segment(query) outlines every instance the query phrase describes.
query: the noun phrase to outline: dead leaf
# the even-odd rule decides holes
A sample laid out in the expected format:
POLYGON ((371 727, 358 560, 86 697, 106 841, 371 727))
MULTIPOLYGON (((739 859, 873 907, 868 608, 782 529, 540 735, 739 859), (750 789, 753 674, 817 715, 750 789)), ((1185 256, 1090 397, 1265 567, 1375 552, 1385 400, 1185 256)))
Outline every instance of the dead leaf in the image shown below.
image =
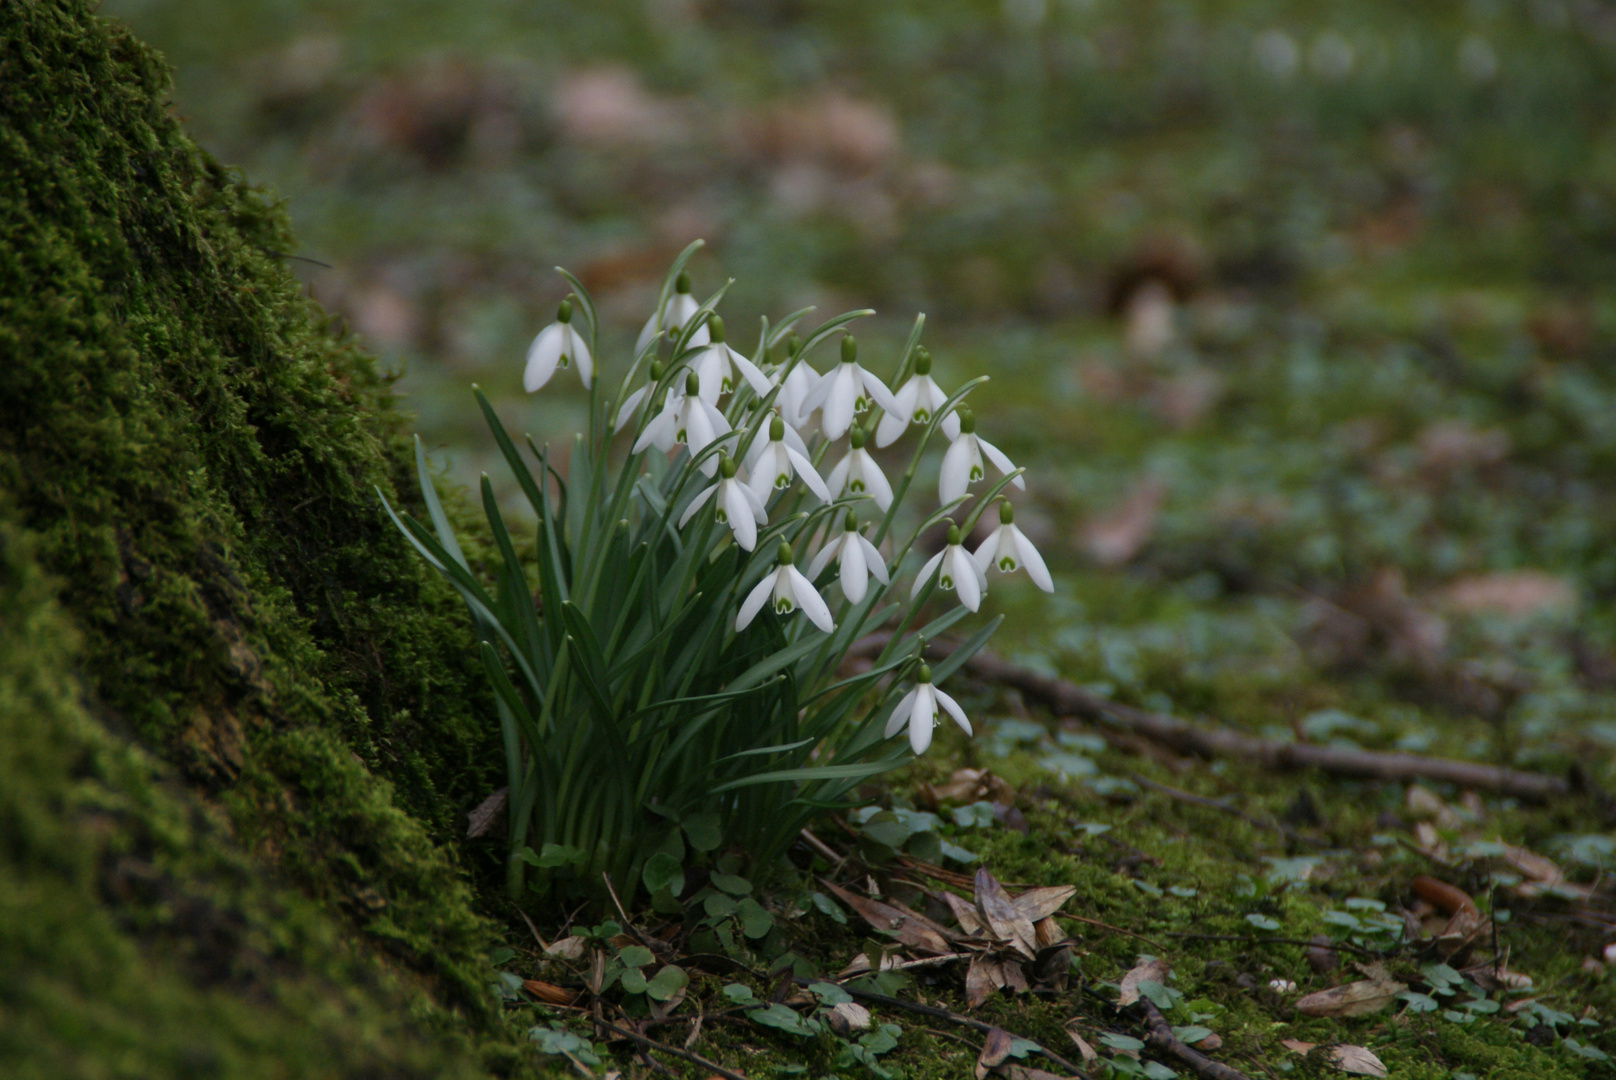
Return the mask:
POLYGON ((1147 959, 1141 958, 1140 962, 1123 977, 1120 984, 1119 1006, 1126 1007, 1136 1003, 1140 1000, 1139 984, 1147 981, 1165 985, 1170 966, 1167 961, 1159 958, 1147 959))
POLYGON ((1050 886, 1031 889, 1014 898, 1012 904, 1021 916, 1035 923, 1052 915, 1060 909, 1076 892, 1076 886, 1050 886))
POLYGON ((1339 1045, 1327 1049, 1326 1054, 1335 1066, 1343 1072, 1374 1077, 1384 1077, 1388 1075, 1386 1067, 1379 1058, 1365 1047, 1353 1045, 1339 1045))
POLYGON ((855 1002, 843 1002, 832 1007, 831 1013, 840 1016, 851 1030, 863 1030, 871 1027, 871 1015, 868 1009, 855 1002))
POLYGON ((1002 1029, 993 1026, 989 1031, 975 1066, 976 1080, 984 1080, 989 1070, 1003 1063, 1009 1056, 1013 1043, 1012 1035, 1002 1029))
POLYGON ((1221 1048, 1223 1044, 1222 1039, 1217 1033, 1213 1032, 1190 1044, 1188 1044, 1204 1052, 1210 1052, 1221 1048))
POLYGON ((1053 918, 1042 918, 1034 926, 1038 947, 1042 950, 1052 948, 1067 940, 1066 935, 1053 918))
POLYGON ((1291 1050, 1296 1053, 1305 1055, 1315 1049, 1319 1044, 1292 1039, 1281 1040, 1281 1045, 1291 1050))
POLYGON ((1083 1064, 1088 1065, 1098 1060, 1099 1054, 1094 1048, 1080 1033, 1075 1026, 1080 1022, 1076 1017, 1066 1023, 1064 1029, 1073 1042, 1080 1055, 1083 1064))
POLYGON ((855 910, 869 925, 878 930, 892 933, 904 944, 938 955, 950 951, 948 940, 949 932, 917 912, 892 906, 880 901, 858 896, 828 881, 821 879, 823 885, 845 904, 855 910))
POLYGON ((1037 955, 1037 935, 1031 921, 1019 911, 1001 885, 985 867, 977 871, 975 881, 976 905, 993 934, 1030 959, 1037 955))
POLYGON ((1407 989, 1406 985, 1392 978, 1382 965, 1374 964, 1360 967, 1369 978, 1307 995, 1295 1002, 1297 1010, 1305 1015, 1319 1017, 1346 1017, 1368 1015, 1381 1010, 1390 1004, 1397 994, 1407 989))
POLYGON ((1135 485, 1118 508, 1108 516, 1091 521, 1083 529, 1083 544, 1091 558, 1102 567, 1113 568, 1122 566, 1133 560, 1149 541, 1155 530, 1158 516, 1166 494, 1165 485, 1157 477, 1147 477, 1135 485))
POLYGON ((960 897, 950 892, 944 891, 942 895, 945 902, 962 928, 967 934, 976 935, 981 933, 983 925, 976 908, 960 897))
POLYGON ((972 958, 965 977, 965 988, 968 1007, 974 1009, 980 1007, 1004 981, 997 961, 985 955, 977 955, 972 958))
POLYGON ((547 958, 575 961, 583 957, 587 944, 587 939, 576 935, 573 935, 556 940, 544 949, 544 953, 547 958))
POLYGON ((502 787, 488 796, 474 809, 467 814, 468 824, 466 835, 469 839, 480 837, 491 831, 501 811, 506 808, 508 797, 508 787, 502 787))
POLYGON ((576 992, 548 982, 530 979, 523 982, 523 988, 540 1001, 551 1005, 571 1006, 578 996, 576 992))
POLYGON ((938 785, 922 784, 919 793, 919 800, 925 809, 935 811, 944 800, 968 804, 983 801, 1011 806, 1015 803, 1015 790, 1006 781, 985 769, 962 768, 953 772, 947 782, 938 785))

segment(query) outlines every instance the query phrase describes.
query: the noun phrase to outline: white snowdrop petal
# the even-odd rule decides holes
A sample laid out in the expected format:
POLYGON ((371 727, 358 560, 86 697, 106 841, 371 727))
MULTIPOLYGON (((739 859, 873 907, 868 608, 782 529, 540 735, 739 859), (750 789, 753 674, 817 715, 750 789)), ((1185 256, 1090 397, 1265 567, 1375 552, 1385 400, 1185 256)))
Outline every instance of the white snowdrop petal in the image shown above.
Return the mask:
POLYGON ((782 454, 790 463, 796 473, 810 490, 823 502, 827 503, 831 501, 832 497, 825 483, 820 477, 810 461, 803 455, 794 450, 788 445, 781 443, 782 454))
POLYGON ((890 485, 874 459, 869 456, 867 451, 861 450, 857 452, 862 454, 864 467, 862 471, 867 494, 884 513, 892 504, 893 495, 890 485))
POLYGON ((820 574, 835 556, 847 534, 843 533, 830 540, 820 551, 811 562, 807 576, 811 580, 817 580, 820 574))
POLYGON ((648 383, 630 394, 624 401, 617 414, 612 425, 613 431, 621 431, 653 387, 648 383))
POLYGON ((887 413, 898 412, 898 404, 892 392, 880 378, 858 365, 854 365, 855 375, 861 382, 865 391, 869 394, 870 398, 887 413))
POLYGON ((849 473, 853 458, 851 451, 835 465, 826 480, 828 490, 834 493, 835 497, 840 497, 846 490, 849 473))
POLYGON ((791 576, 792 588, 797 605, 815 626, 827 633, 834 631, 834 621, 827 605, 812 584, 793 565, 785 568, 791 576))
POLYGON ((730 350, 730 360, 735 368, 752 388, 754 392, 760 396, 766 395, 771 387, 771 383, 761 370, 747 358, 734 350, 730 350))
POLYGON ((869 539, 860 534, 853 534, 864 551, 866 564, 873 575, 884 585, 890 585, 890 579, 884 559, 879 550, 869 539))
POLYGON ((635 350, 636 356, 643 352, 657 334, 659 329, 657 313, 653 312, 646 322, 636 342, 635 350))
POLYGON ((934 724, 935 704, 930 683, 923 683, 918 686, 914 704, 909 723, 909 734, 912 748, 917 755, 924 753, 931 743, 934 724))
POLYGON ((719 485, 714 484, 701 491, 691 502, 679 519, 678 526, 682 529, 701 507, 718 491, 719 485))
MULTIPOLYGON (((1008 457, 1000 450, 985 440, 977 438, 976 442, 982 454, 986 456, 1001 473, 1007 475, 1015 471, 1015 467, 1008 457)), ((1018 476, 1012 481, 1018 488, 1025 489, 1024 477, 1018 476)))
POLYGON ((778 566, 775 571, 769 572, 750 592, 741 606, 736 623, 737 633, 749 625, 770 597, 775 587, 779 570, 778 566))
POLYGON ((653 445, 665 451, 671 447, 676 425, 676 416, 665 409, 646 426, 632 448, 632 453, 639 453, 653 445))
POLYGON ((949 714, 968 736, 973 733, 972 727, 963 710, 953 698, 939 688, 933 687, 933 694, 936 700, 949 714))
POLYGON ((841 438, 850 428, 855 415, 856 392, 853 379, 847 376, 843 370, 849 365, 845 365, 825 378, 831 380, 830 388, 822 404, 822 429, 826 437, 833 440, 841 438))
POLYGON ((876 442, 877 447, 883 448, 895 442, 908 429, 921 390, 920 377, 913 377, 894 395, 895 408, 887 412, 882 418, 877 427, 876 442))
MULTIPOLYGON (((833 387, 837 371, 833 370, 824 375, 818 376, 805 396, 801 400, 799 406, 801 419, 805 421, 814 410, 822 406, 833 387)), ((800 364, 797 370, 801 370, 800 364)))
POLYGON ((580 378, 585 388, 590 388, 593 375, 593 363, 589 348, 581 334, 577 329, 568 324, 567 331, 573 359, 577 366, 580 378))
MULTIPOLYGON (((942 420, 939 427, 948 439, 952 441, 959 439, 961 434, 960 421, 957 411, 950 411, 942 420)), ((943 397, 933 411, 941 406, 942 402, 946 401, 946 397, 943 397)))
POLYGON ((764 500, 760 499, 754 491, 740 483, 740 489, 743 493, 755 522, 759 525, 767 524, 767 513, 764 500))
POLYGON ((868 582, 868 573, 862 548, 854 541, 844 542, 839 561, 839 577, 844 596, 855 604, 861 602, 866 594, 868 582))
POLYGON ((911 600, 918 596, 927 582, 931 579, 942 560, 945 552, 941 551, 934 555, 926 562, 917 576, 912 587, 911 600))
POLYGON ((1052 578, 1041 555, 1025 536, 1017 529, 1013 538, 1017 553, 1031 580, 1042 590, 1050 593, 1054 591, 1052 578))
POLYGON ((972 462, 972 450, 970 436, 962 436, 951 443, 943 458, 939 478, 939 497, 941 504, 947 505, 963 497, 970 481, 970 469, 972 462))
POLYGON ((886 724, 884 737, 891 738, 901 730, 908 721, 912 713, 913 702, 917 694, 918 687, 910 690, 898 703, 886 724))
POLYGON ((979 570, 961 546, 955 545, 946 549, 949 554, 944 559, 946 570, 952 577, 957 594, 961 602, 968 610, 975 612, 979 610, 981 599, 981 589, 978 578, 979 570))
POLYGON ((524 375, 524 390, 531 393, 542 388, 553 375, 566 341, 565 335, 566 327, 559 323, 552 323, 539 332, 531 344, 527 353, 524 375))
POLYGON ((739 480, 732 478, 722 482, 725 511, 729 525, 735 536, 738 544, 746 551, 754 550, 757 537, 757 521, 747 496, 751 494, 739 480))
POLYGON ((1001 524, 998 528, 993 531, 983 543, 978 546, 972 557, 979 569, 985 573, 986 569, 996 561, 999 541, 1005 527, 1001 524))

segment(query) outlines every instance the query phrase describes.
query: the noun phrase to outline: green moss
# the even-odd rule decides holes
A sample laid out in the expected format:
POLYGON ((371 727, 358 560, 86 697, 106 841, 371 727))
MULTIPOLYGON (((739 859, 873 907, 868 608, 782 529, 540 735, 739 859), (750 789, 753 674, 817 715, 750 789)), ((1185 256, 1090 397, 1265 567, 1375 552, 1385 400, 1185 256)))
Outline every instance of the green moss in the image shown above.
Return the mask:
POLYGON ((49 1, 0 7, 0 410, 0 514, 9 556, 3 661, 9 678, 1 787, 18 829, 6 829, 6 962, 8 1062, 29 1075, 459 1075, 471 1069, 467 1032, 501 1043, 481 957, 490 935, 449 841, 498 778, 481 677, 466 652, 463 609, 402 545, 380 510, 375 488, 411 506, 410 456, 386 381, 301 293, 283 258, 295 246, 278 205, 197 149, 165 109, 169 75, 155 54, 78 2, 49 1))

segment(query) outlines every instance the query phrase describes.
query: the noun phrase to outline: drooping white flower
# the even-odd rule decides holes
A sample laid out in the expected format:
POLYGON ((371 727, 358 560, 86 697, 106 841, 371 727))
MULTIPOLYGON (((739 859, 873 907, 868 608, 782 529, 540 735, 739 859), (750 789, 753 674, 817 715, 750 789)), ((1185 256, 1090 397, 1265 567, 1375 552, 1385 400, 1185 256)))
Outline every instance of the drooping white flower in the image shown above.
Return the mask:
POLYGON ((1000 500, 1000 525, 977 549, 973 557, 977 565, 985 574, 990 565, 1007 574, 1025 566, 1031 580, 1044 592, 1053 592, 1053 582, 1041 555, 1013 522, 1013 509, 1007 500, 1000 500))
POLYGON ((747 596, 738 614, 735 626, 738 633, 750 624, 772 594, 773 608, 777 614, 787 614, 800 608, 815 626, 827 633, 834 631, 834 623, 828 607, 808 579, 793 564, 793 554, 789 543, 782 542, 779 547, 776 567, 759 582, 747 596))
MULTIPOLYGON (((934 412, 946 403, 948 397, 931 377, 931 356, 924 347, 917 347, 915 355, 914 373, 894 395, 896 408, 883 416, 876 430, 876 446, 884 448, 897 440, 911 424, 922 425, 929 423, 934 412)), ((939 427, 950 440, 957 439, 959 432, 959 419, 957 414, 951 413, 941 420, 939 427)))
POLYGON ((544 328, 534 339, 527 352, 524 376, 524 388, 528 393, 536 392, 548 382, 558 367, 565 368, 576 362, 582 383, 587 388, 591 385, 593 370, 592 359, 589 349, 582 336, 571 324, 573 307, 570 297, 560 302, 556 321, 544 328))
MULTIPOLYGON (((939 499, 945 506, 964 496, 970 483, 976 482, 985 476, 984 456, 1003 474, 1013 473, 1015 467, 1008 457, 997 448, 975 434, 974 416, 970 409, 960 405, 957 411, 959 415, 959 436, 953 440, 944 456, 939 477, 939 499)), ((1012 482, 1019 488, 1026 489, 1023 477, 1016 476, 1012 482)))
POLYGON ((972 733, 972 727, 963 710, 951 696, 932 685, 929 665, 921 664, 917 673, 917 684, 898 704, 886 725, 885 736, 891 738, 908 724, 911 747, 917 755, 924 753, 931 743, 938 707, 942 707, 968 735, 972 733))
POLYGON ((837 498, 846 495, 865 495, 872 499, 883 512, 890 508, 893 497, 892 489, 876 461, 864 448, 868 433, 861 425, 852 429, 849 452, 832 470, 827 479, 828 488, 837 498))
POLYGON ((950 522, 945 547, 927 562, 916 577, 910 599, 917 597, 926 583, 936 575, 939 587, 956 591, 962 604, 972 612, 979 610, 981 599, 988 585, 984 573, 963 546, 959 528, 950 522))
POLYGON ((664 370, 660 361, 653 360, 649 366, 647 383, 628 395, 617 413, 612 426, 614 432, 622 430, 639 407, 654 389, 660 380, 664 370))
MULTIPOLYGON (((653 313, 647 321, 637 340, 635 350, 637 355, 644 350, 659 333, 666 332, 671 339, 681 332, 685 324, 698 311, 699 306, 690 293, 690 280, 687 273, 681 272, 676 280, 674 294, 670 296, 661 310, 653 313)), ((707 326, 703 325, 693 333, 690 344, 694 346, 705 344, 709 341, 707 326)))
POLYGON ((710 317, 704 328, 710 330, 710 343, 689 362, 699 378, 702 398, 710 404, 716 404, 720 396, 735 389, 735 374, 737 370, 760 396, 766 394, 771 387, 769 380, 753 363, 726 343, 724 325, 721 318, 715 315, 710 317))
POLYGON ((805 417, 817 408, 822 409, 821 428, 828 439, 838 439, 849 429, 856 414, 865 413, 873 402, 888 412, 896 411, 897 405, 890 391, 881 380, 857 364, 857 346, 853 337, 849 335, 842 338, 842 361, 835 368, 821 377, 811 393, 800 405, 800 413, 805 417))
POLYGON ((891 583, 885 561, 874 544, 860 533, 857 515, 850 509, 846 515, 843 531, 825 545, 812 562, 807 577, 815 581, 833 557, 838 563, 840 580, 844 596, 855 604, 861 602, 867 593, 868 577, 873 574, 883 585, 891 583))
POLYGON ((832 497, 826 485, 809 459, 799 436, 776 414, 769 419, 769 437, 767 442, 754 441, 753 451, 748 455, 748 467, 751 480, 751 490, 759 500, 766 501, 772 492, 788 487, 795 473, 822 502, 829 503, 832 497))
POLYGON ((739 545, 748 552, 754 549, 757 537, 757 527, 767 523, 767 515, 763 503, 745 483, 738 479, 736 463, 725 453, 718 455, 720 480, 696 495, 679 520, 679 527, 683 528, 695 514, 708 500, 716 497, 715 516, 717 521, 730 527, 739 545))
MULTIPOLYGON (((699 378, 694 371, 687 373, 684 394, 676 395, 671 392, 661 412, 645 428, 632 450, 637 454, 653 444, 664 451, 683 443, 693 458, 716 439, 731 432, 731 428, 723 414, 699 396, 699 378)), ((708 477, 715 475, 717 468, 717 458, 709 457, 699 466, 708 477)))
POLYGON ((802 347, 801 339, 794 333, 787 337, 787 360, 780 367, 771 367, 766 373, 772 385, 780 385, 781 389, 776 399, 776 404, 787 424, 800 432, 806 432, 812 410, 803 410, 802 405, 817 385, 821 377, 820 373, 808 364, 805 359, 800 359, 792 366, 791 358, 796 357, 802 347), (787 366, 791 368, 782 381, 781 374, 787 366))

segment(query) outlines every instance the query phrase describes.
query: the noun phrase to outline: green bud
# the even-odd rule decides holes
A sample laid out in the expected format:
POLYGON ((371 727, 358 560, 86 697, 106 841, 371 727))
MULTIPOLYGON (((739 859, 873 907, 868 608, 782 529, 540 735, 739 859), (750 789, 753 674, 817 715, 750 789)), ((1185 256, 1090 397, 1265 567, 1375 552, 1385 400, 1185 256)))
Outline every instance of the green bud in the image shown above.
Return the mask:
POLYGON ((1008 500, 1001 500, 1000 505, 1000 520, 1002 525, 1009 525, 1013 523, 1013 510, 1008 500))
POLYGON ((930 683, 932 680, 932 673, 929 665, 922 663, 919 667, 917 673, 917 681, 920 683, 930 683))
POLYGON ((777 564, 783 566, 792 565, 794 560, 792 549, 789 543, 785 542, 780 543, 777 553, 777 564))
POLYGON ((700 382, 698 374, 694 371, 690 371, 687 375, 685 383, 685 392, 687 396, 694 396, 698 395, 700 387, 700 382))
POLYGON ((573 309, 570 297, 562 300, 558 306, 557 315, 557 322, 564 324, 569 324, 572 316, 573 309))
POLYGON ((867 438, 867 433, 863 427, 855 424, 850 430, 850 441, 852 449, 861 449, 864 445, 867 438))
POLYGON ((658 382, 664 373, 664 368, 662 364, 659 360, 653 360, 649 367, 649 376, 652 382, 658 382))
POLYGON ((845 335, 841 342, 841 358, 843 363, 852 363, 856 361, 857 355, 857 346, 856 341, 852 335, 845 335))
POLYGON ((733 459, 726 454, 721 453, 719 456, 719 471, 723 480, 733 479, 736 474, 737 468, 736 464, 733 459))
POLYGON ((961 544, 962 540, 960 531, 957 525, 950 522, 946 537, 946 544, 950 546, 957 546, 961 544))
POLYGON ((716 315, 712 315, 708 321, 709 333, 710 341, 715 344, 724 342, 725 338, 725 331, 723 319, 716 315))
POLYGON ((975 422, 974 421, 974 414, 967 406, 959 405, 956 410, 959 417, 961 434, 965 434, 974 433, 975 422))
POLYGON ((914 374, 921 376, 930 375, 932 363, 929 351, 922 347, 917 347, 915 354, 914 374))
POLYGON ((844 528, 848 532, 855 532, 859 529, 859 524, 856 513, 851 508, 846 512, 844 528))
POLYGON ((800 351, 802 347, 802 340, 798 334, 792 332, 787 337, 785 342, 787 350, 788 357, 794 355, 800 351))
POLYGON ((783 440, 784 430, 784 426, 782 418, 776 413, 771 419, 770 424, 770 432, 769 437, 771 441, 777 442, 783 440))
POLYGON ((689 294, 691 290, 691 285, 690 278, 687 272, 681 271, 676 280, 675 287, 676 293, 683 294, 689 294))

